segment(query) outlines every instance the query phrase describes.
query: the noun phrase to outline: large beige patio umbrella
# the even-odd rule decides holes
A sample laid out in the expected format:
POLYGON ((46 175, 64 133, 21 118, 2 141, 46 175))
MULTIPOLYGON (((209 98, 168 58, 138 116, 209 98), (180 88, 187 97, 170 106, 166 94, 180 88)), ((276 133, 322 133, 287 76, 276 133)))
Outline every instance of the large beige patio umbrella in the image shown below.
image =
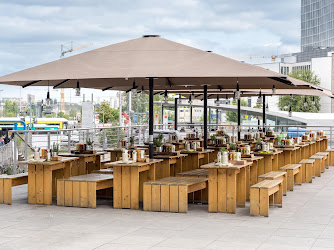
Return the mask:
MULTIPOLYGON (((15 73, 0 77, 0 84, 18 85, 23 87, 34 86, 51 86, 65 88, 86 88, 122 90, 128 90, 132 88, 150 89, 149 113, 150 157, 153 157, 153 88, 174 89, 200 87, 204 89, 204 106, 207 106, 207 89, 218 89, 223 88, 234 89, 238 88, 245 89, 271 89, 274 85, 276 89, 294 88, 293 79, 289 79, 285 76, 262 68, 244 63, 210 52, 197 49, 155 36, 142 36, 144 37, 115 44, 63 59, 48 63, 15 73)), ((207 125, 206 107, 204 113, 204 126, 207 125)), ((204 129, 204 139, 208 132, 204 129)), ((310 88, 307 86, 301 85, 305 88, 310 88)))

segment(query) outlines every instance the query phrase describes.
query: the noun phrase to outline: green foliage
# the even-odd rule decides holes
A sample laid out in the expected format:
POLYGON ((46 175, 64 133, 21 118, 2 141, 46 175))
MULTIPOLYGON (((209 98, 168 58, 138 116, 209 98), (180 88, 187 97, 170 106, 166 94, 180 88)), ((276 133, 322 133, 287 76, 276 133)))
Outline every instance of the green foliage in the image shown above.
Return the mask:
POLYGON ((232 151, 237 149, 237 145, 235 144, 230 144, 229 150, 230 149, 232 151))
POLYGON ((3 109, 3 116, 6 117, 16 117, 18 110, 18 106, 16 102, 15 101, 11 101, 7 99, 5 102, 3 109))
POLYGON ((89 146, 93 145, 94 141, 89 138, 86 140, 86 144, 89 146))
POLYGON ((57 117, 62 118, 68 119, 69 121, 69 115, 63 112, 64 111, 59 111, 61 112, 58 112, 57 117))
MULTIPOLYGON (((288 112, 290 105, 293 112, 311 112, 315 113, 319 112, 319 111, 321 107, 320 101, 320 97, 316 96, 280 96, 278 106, 280 110, 284 110, 288 112), (304 106, 305 98, 307 103, 306 107, 304 106), (315 104, 311 104, 314 99, 315 104)), ((320 83, 320 78, 310 70, 295 70, 290 73, 289 76, 298 79, 308 82, 315 85, 319 85, 320 83)))
POLYGON ((163 134, 159 134, 157 138, 154 138, 154 145, 157 147, 161 147, 163 144, 162 139, 163 141, 163 134))
MULTIPOLYGON (((230 111, 226 111, 225 116, 227 121, 236 122, 237 122, 238 117, 237 116, 237 112, 230 111)), ((243 99, 241 99, 241 106, 247 106, 248 104, 248 102, 243 99)), ((237 105, 237 101, 236 101, 231 104, 236 105, 237 105)))
POLYGON ((114 124, 119 122, 119 109, 117 109, 111 108, 109 103, 107 102, 102 102, 101 105, 97 106, 96 109, 98 116, 100 122, 103 123, 103 117, 104 119, 104 123, 108 123, 110 122, 114 124))
POLYGON ((73 119, 76 117, 77 117, 77 111, 73 108, 71 108, 69 115, 70 118, 73 119))
POLYGON ((52 151, 55 152, 59 152, 59 144, 58 144, 54 142, 52 147, 52 151))

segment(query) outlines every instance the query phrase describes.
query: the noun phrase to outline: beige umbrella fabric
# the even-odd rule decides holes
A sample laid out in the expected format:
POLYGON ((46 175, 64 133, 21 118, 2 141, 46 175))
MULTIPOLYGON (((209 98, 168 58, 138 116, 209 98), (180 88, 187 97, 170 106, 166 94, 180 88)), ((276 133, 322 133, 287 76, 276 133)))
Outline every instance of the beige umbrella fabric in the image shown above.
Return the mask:
POLYGON ((209 89, 216 89, 220 88, 235 89, 238 83, 240 88, 255 89, 271 89, 274 84, 277 89, 293 88, 294 84, 283 75, 252 65, 240 62, 214 53, 201 50, 155 36, 148 36, 115 44, 66 58, 0 77, 0 84, 5 84, 25 86, 57 86, 63 88, 75 88, 79 81, 79 87, 86 88, 121 90, 127 90, 134 86, 147 89, 148 85, 147 77, 155 77, 154 88, 158 88, 174 90, 181 89, 202 88, 203 85, 207 85, 209 89))

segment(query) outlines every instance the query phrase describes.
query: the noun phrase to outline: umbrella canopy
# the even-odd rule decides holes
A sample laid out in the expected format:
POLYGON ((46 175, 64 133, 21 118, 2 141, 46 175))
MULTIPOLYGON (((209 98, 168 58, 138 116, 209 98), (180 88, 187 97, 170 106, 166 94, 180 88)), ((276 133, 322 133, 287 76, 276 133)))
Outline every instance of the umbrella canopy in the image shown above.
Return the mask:
MULTIPOLYGON (((132 87, 148 89, 148 77, 154 77, 154 88, 175 90, 180 89, 202 88, 203 85, 207 85, 209 89, 235 89, 238 82, 239 88, 250 89, 270 89, 275 85, 276 89, 294 88, 293 79, 289 79, 285 76, 260 67, 240 62, 214 53, 201 50, 155 36, 142 36, 144 37, 115 44, 66 58, 0 77, 0 84, 6 84, 24 86, 51 86, 65 88, 74 88, 78 87, 99 89, 126 90, 132 87)), ((304 88, 309 88, 307 83, 304 88)))

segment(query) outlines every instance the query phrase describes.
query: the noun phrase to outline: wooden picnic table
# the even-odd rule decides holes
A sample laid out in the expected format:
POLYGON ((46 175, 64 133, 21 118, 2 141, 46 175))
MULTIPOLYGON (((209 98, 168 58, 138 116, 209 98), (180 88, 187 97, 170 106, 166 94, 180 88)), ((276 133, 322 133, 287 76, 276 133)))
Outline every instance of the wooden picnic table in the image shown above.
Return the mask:
POLYGON ((171 142, 171 144, 175 145, 175 150, 178 151, 184 149, 185 149, 185 142, 171 142))
POLYGON ((181 151, 182 154, 186 154, 188 155, 183 163, 183 171, 189 171, 195 169, 197 169, 202 165, 210 163, 211 158, 213 158, 209 156, 215 151, 213 150, 207 149, 203 151, 181 151))
POLYGON ((106 167, 112 167, 113 169, 114 181, 113 179, 114 204, 114 208, 122 208, 139 209, 139 200, 143 198, 143 184, 144 182, 157 179, 157 174, 160 170, 161 164, 164 161, 160 159, 150 159, 149 162, 133 162, 125 163, 121 161, 106 163, 106 167))
MULTIPOLYGON (((76 173, 72 176, 78 175, 82 175, 91 173, 92 171, 101 169, 101 155, 103 155, 106 153, 102 151, 103 152, 98 152, 91 154, 81 154, 67 153, 63 153, 59 154, 59 156, 70 157, 78 157, 79 159, 78 170, 77 168, 78 173, 76 175, 76 173)), ((73 171, 76 171, 74 168, 73 171)))
MULTIPOLYGON (((110 161, 112 162, 121 160, 122 154, 122 152, 123 148, 108 148, 103 151, 105 151, 109 153, 110 155, 110 161)), ((143 146, 138 147, 134 150, 145 150, 145 151, 149 148, 145 146, 147 145, 145 145, 143 146)), ((131 152, 135 149, 128 149, 129 152, 131 152)))
POLYGON ((63 157, 61 161, 38 161, 32 160, 21 162, 19 164, 28 164, 28 204, 37 204, 52 205, 52 196, 55 195, 55 197, 57 192, 56 185, 57 179, 67 178, 74 175, 78 175, 77 172, 77 167, 79 159, 78 157, 63 157))
MULTIPOLYGON (((254 157, 246 158, 241 158, 241 160, 245 160, 253 163, 252 165, 246 166, 246 185, 250 187, 255 184, 258 183, 258 169, 260 168, 264 169, 264 157, 260 156, 252 156, 254 157)), ((247 189, 247 195, 246 193, 247 201, 249 198, 249 193, 250 189, 247 189)))
POLYGON ((154 159, 161 159, 163 160, 162 165, 157 174, 157 179, 172 176, 176 176, 176 174, 183 172, 183 164, 187 159, 188 155, 186 154, 180 154, 178 155, 156 155, 155 154, 154 159), (164 177, 159 177, 162 176, 164 177))
POLYGON ((328 140, 327 136, 323 136, 325 137, 321 137, 321 140, 320 151, 325 152, 327 150, 328 146, 328 140))
POLYGON ((252 162, 247 162, 242 165, 229 165, 231 166, 216 165, 216 163, 212 163, 200 166, 204 169, 209 169, 209 184, 208 207, 208 211, 211 212, 236 213, 236 206, 241 207, 245 207, 247 190, 246 177, 246 167, 252 164, 252 162))
POLYGON ((294 147, 292 148, 281 148, 279 149, 283 150, 284 158, 284 165, 293 164, 299 163, 299 161, 296 161, 300 158, 298 157, 297 156, 297 150, 300 154, 299 147, 294 147))
POLYGON ((260 156, 264 157, 264 165, 260 165, 258 169, 258 176, 273 171, 278 171, 281 164, 282 164, 282 160, 281 160, 283 155, 282 154, 283 151, 278 150, 275 152, 271 151, 266 153, 254 152, 254 156, 260 156))

